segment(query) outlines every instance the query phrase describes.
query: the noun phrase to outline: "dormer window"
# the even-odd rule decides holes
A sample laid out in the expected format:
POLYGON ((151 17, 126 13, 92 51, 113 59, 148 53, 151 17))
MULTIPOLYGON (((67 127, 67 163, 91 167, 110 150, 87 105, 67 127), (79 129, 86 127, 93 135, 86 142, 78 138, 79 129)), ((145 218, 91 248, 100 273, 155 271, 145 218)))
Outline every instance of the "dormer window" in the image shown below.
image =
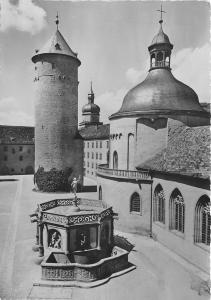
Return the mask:
POLYGON ((61 48, 59 44, 57 42, 55 45, 56 50, 61 50, 61 48))

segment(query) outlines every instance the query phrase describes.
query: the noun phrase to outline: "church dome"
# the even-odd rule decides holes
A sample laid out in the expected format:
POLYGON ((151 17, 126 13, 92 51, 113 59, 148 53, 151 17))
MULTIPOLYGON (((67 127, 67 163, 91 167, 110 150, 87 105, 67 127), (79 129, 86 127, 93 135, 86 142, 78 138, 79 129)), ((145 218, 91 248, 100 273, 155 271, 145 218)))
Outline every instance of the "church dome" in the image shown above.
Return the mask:
POLYGON ((82 109, 82 113, 84 114, 85 113, 92 113, 99 114, 100 110, 100 107, 97 105, 93 103, 88 103, 84 105, 82 109))
POLYGON ((154 113, 163 112, 163 113, 187 111, 194 112, 203 112, 204 110, 200 106, 197 94, 195 93, 193 89, 176 79, 168 69, 161 68, 157 69, 151 70, 145 80, 133 88, 128 92, 124 98, 122 105, 120 109, 117 113, 111 116, 119 116, 134 115, 146 113, 154 113))
POLYGON ((163 32, 162 25, 163 20, 160 20, 160 29, 158 33, 154 38, 151 45, 148 48, 150 55, 150 70, 145 80, 134 87, 127 93, 123 100, 122 105, 119 111, 111 115, 108 119, 114 119, 133 116, 152 119, 162 117, 166 118, 170 117, 181 121, 185 123, 189 126, 194 126, 207 125, 209 122, 209 115, 201 106, 197 95, 193 89, 178 80, 172 75, 170 65, 171 51, 173 47, 169 40, 168 36, 163 32))

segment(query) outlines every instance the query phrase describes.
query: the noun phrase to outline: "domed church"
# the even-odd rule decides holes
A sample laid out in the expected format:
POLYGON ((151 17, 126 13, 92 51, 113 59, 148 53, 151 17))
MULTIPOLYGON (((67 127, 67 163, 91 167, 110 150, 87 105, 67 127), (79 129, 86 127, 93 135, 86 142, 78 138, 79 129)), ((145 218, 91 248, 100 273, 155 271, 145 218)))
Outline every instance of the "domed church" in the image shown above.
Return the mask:
POLYGON ((125 231, 148 235, 155 238, 178 254, 205 270, 209 267, 209 226, 210 222, 209 205, 209 126, 210 114, 200 105, 198 97, 192 88, 177 80, 171 72, 171 54, 174 46, 163 30, 162 9, 159 24, 159 30, 148 47, 150 59, 150 67, 146 79, 128 91, 123 100, 120 110, 110 116, 110 135, 109 164, 99 166, 97 172, 97 178, 99 198, 111 205, 118 214, 119 218, 114 226, 125 231))

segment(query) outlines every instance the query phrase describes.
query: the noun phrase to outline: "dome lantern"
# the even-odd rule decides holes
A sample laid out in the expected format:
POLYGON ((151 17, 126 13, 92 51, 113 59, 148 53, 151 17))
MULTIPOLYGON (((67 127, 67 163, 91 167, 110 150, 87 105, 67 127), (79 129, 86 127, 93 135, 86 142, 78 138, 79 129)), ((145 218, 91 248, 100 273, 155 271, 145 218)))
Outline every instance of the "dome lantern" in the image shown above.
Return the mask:
POLYGON ((160 24, 160 28, 158 33, 153 39, 151 44, 148 48, 148 49, 150 53, 150 71, 151 69, 160 68, 165 68, 170 69, 170 64, 171 50, 173 49, 173 45, 171 44, 167 35, 163 32, 162 24, 163 22, 162 15, 163 11, 164 13, 166 12, 162 10, 162 4, 161 6, 161 10, 157 10, 161 13, 161 17, 159 22, 160 24))

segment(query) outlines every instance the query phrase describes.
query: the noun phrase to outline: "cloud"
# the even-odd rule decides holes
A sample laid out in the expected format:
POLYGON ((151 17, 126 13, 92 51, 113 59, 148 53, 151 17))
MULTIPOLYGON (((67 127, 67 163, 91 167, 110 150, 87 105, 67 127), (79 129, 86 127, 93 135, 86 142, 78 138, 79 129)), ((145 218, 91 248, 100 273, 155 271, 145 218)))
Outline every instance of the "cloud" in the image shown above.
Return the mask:
POLYGON ((183 82, 193 88, 198 95, 200 102, 209 102, 210 96, 209 90, 210 84, 209 78, 210 64, 209 60, 210 58, 210 48, 209 44, 206 44, 201 47, 193 49, 189 48, 184 49, 173 55, 172 60, 173 66, 172 64, 173 73, 177 79, 183 82))
POLYGON ((141 82, 146 76, 149 69, 149 60, 148 60, 143 63, 143 68, 140 70, 138 70, 132 67, 127 70, 125 75, 129 83, 135 85, 141 82))
POLYGON ((33 116, 30 115, 23 111, 20 107, 17 100, 13 97, 8 97, 0 100, 0 124, 3 125, 17 125, 22 126, 20 125, 28 126, 32 126, 34 125, 34 121, 33 116))
POLYGON ((108 117, 112 114, 118 111, 120 108, 124 97, 127 92, 127 89, 123 88, 111 93, 110 91, 104 93, 97 97, 96 98, 95 103, 100 106, 101 110, 101 121, 105 123, 108 123, 108 117))
POLYGON ((1 14, 1 23, 0 30, 5 31, 10 28, 14 28, 21 31, 25 31, 34 34, 40 31, 45 27, 46 23, 45 16, 46 18, 46 13, 44 9, 34 4, 33 0, 21 0, 17 1, 5 0, 0 0, 1 14))

